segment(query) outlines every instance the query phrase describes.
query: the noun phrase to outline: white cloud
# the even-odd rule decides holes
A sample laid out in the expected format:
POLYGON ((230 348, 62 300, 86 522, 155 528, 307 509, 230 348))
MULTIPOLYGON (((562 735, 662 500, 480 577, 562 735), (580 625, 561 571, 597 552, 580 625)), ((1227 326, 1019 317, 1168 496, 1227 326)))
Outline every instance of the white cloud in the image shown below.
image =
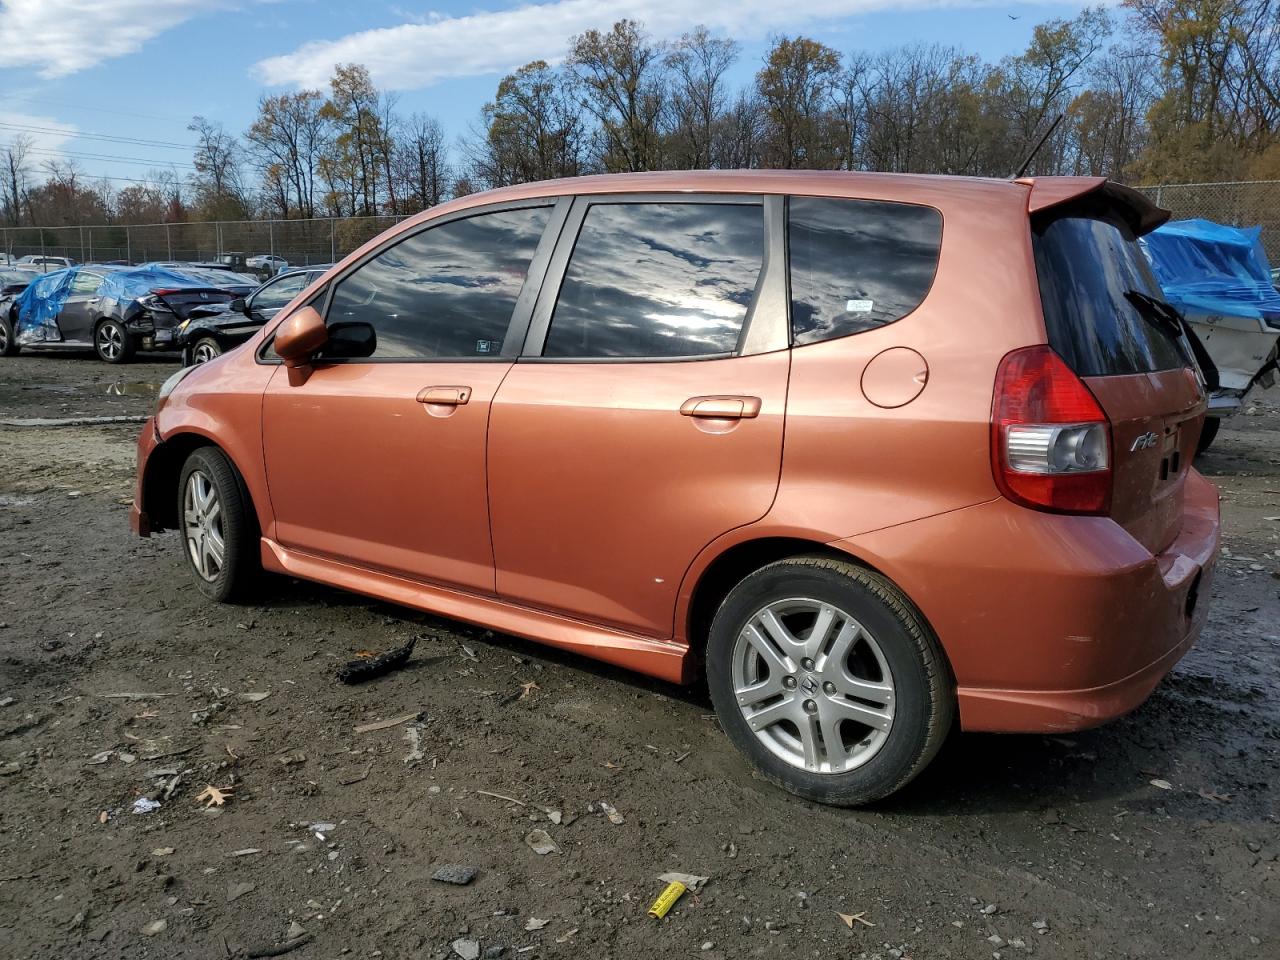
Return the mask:
POLYGON ((137 52, 147 41, 181 23, 218 6, 208 0, 0 0, 0 68, 28 68, 47 79, 69 75, 107 60, 137 52))
POLYGON ((31 148, 28 160, 33 166, 40 166, 51 160, 56 160, 62 157, 61 150, 67 142, 75 138, 78 130, 75 126, 50 117, 0 110, 0 150, 21 137, 28 140, 31 148))
POLYGON ((537 58, 554 62, 563 57, 570 36, 592 28, 604 29, 624 16, 640 21, 658 39, 671 39, 700 24, 740 39, 758 38, 772 31, 793 31, 817 21, 883 10, 935 9, 942 6, 983 7, 995 0, 809 0, 802 5, 782 0, 616 0, 554 0, 550 2, 458 17, 443 17, 354 33, 335 40, 308 42, 293 52, 261 60, 254 69, 267 84, 323 88, 337 63, 362 63, 380 86, 400 90, 420 88, 446 78, 505 72, 537 58))

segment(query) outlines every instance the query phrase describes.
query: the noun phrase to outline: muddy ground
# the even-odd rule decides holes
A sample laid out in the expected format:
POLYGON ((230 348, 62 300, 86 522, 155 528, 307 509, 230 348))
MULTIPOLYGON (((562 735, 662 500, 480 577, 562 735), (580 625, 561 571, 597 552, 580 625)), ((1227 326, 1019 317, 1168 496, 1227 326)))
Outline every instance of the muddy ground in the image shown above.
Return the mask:
MULTIPOLYGON (((714 723, 705 690, 679 689, 513 639, 311 584, 278 580, 259 606, 212 606, 193 591, 174 535, 138 541, 127 530, 136 426, 42 428, 0 425, 0 947, 3 957, 238 957, 307 934, 291 957, 456 957, 452 943, 507 957, 1278 957, 1280 945, 1280 390, 1228 425, 1202 466, 1223 489, 1227 545, 1204 638, 1141 710, 1100 730, 1062 737, 957 735, 927 772, 899 796, 865 811, 825 809, 795 799, 752 777, 714 723), (334 667, 363 649, 382 649, 421 635, 411 667, 357 688, 334 682, 334 667), (711 877, 699 896, 686 895, 660 923, 645 913, 670 870, 711 877), (448 886, 429 877, 443 863, 478 867, 470 886, 448 886), (560 852, 537 856, 524 841, 533 828, 547 830, 560 852), (205 809, 196 798, 207 785, 232 789, 224 806, 205 809), (410 714, 418 719, 368 733, 355 727, 410 714), (161 800, 155 812, 132 813, 138 798, 161 800), (599 800, 617 807, 620 825, 600 813, 599 800)), ((85 356, 0 359, 0 420, 142 414, 173 362, 109 367, 85 356)))

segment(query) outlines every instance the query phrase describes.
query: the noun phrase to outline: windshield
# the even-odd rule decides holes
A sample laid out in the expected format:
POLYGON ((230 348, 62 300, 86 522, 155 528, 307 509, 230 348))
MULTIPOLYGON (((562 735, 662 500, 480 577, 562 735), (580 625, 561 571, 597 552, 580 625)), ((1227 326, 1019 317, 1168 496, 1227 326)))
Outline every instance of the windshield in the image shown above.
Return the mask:
POLYGON ((1079 376, 1100 376, 1142 373, 1179 368, 1186 363, 1176 343, 1148 316, 1132 292, 1161 300, 1164 295, 1132 231, 1123 221, 1108 214, 1105 209, 1078 207, 1033 220, 1033 246, 1048 341, 1079 376))

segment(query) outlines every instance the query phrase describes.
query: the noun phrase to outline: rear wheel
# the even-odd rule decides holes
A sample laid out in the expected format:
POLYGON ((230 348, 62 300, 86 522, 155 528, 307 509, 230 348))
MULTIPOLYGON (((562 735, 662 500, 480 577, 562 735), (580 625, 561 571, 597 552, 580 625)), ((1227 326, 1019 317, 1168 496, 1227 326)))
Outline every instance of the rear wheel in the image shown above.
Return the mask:
POLYGON ((883 577, 847 562, 818 557, 802 557, 776 562, 748 576, 728 595, 714 618, 708 643, 707 676, 718 718, 731 739, 769 781, 810 800, 844 806, 864 804, 886 796, 901 788, 928 764, 947 736, 956 708, 945 660, 935 639, 899 591, 883 577))
POLYGON ((223 351, 219 343, 211 337, 201 337, 192 347, 192 359, 194 364, 199 364, 207 362, 221 355, 223 351))
POLYGON ((189 456, 181 473, 178 496, 185 552, 197 586, 204 595, 216 601, 226 602, 245 596, 260 573, 257 528, 250 501, 241 479, 226 455, 215 447, 201 447, 189 456))
POLYGON ((133 357, 134 345, 124 325, 116 319, 104 319, 97 326, 94 337, 95 350, 100 359, 106 362, 116 364, 127 362, 133 357))
POLYGON ((1204 421, 1201 434, 1197 442, 1196 451, 1197 455, 1202 454, 1208 450, 1216 438, 1221 424, 1221 419, 1214 417, 1207 417, 1204 421))
POLYGON ((18 354, 20 349, 16 339, 16 333, 11 318, 7 315, 0 315, 0 356, 9 357, 18 354))

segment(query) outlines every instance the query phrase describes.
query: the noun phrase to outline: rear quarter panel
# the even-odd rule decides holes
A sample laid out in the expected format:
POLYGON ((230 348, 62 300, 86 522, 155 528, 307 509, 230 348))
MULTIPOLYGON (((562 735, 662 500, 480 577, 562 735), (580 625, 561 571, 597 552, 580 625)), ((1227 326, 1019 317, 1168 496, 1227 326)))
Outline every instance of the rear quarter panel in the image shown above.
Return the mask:
POLYGON ((997 497, 989 457, 989 420, 995 374, 1000 359, 1010 350, 1044 340, 1026 210, 1026 191, 994 183, 987 191, 915 190, 907 199, 936 207, 943 216, 942 251, 933 284, 923 303, 912 313, 893 323, 855 335, 793 348, 781 487, 765 524, 810 531, 824 540, 835 540, 948 511, 997 497), (926 385, 916 398, 902 406, 886 409, 869 401, 860 386, 869 361, 891 347, 908 347, 921 355, 929 366, 926 385))

